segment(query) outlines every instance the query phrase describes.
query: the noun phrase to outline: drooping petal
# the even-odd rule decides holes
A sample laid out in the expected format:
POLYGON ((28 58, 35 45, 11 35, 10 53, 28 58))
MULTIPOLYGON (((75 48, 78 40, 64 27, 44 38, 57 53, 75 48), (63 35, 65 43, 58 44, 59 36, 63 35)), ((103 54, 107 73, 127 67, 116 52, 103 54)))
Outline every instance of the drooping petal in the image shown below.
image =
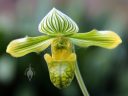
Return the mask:
POLYGON ((110 31, 102 31, 92 30, 91 32, 83 33, 77 33, 70 36, 70 39, 74 44, 79 46, 82 47, 97 46, 110 49, 114 48, 119 45, 122 41, 120 37, 114 32, 110 31))
POLYGON ((45 34, 51 34, 49 35, 54 34, 70 34, 76 32, 78 32, 79 29, 76 23, 69 17, 60 11, 54 8, 43 18, 38 27, 39 31, 45 34))
POLYGON ((38 36, 36 37, 27 37, 19 39, 18 39, 11 41, 7 47, 7 48, 6 52, 10 54, 15 57, 20 57, 32 52, 34 52, 38 53, 42 51, 47 48, 50 44, 52 39, 48 36, 38 36))

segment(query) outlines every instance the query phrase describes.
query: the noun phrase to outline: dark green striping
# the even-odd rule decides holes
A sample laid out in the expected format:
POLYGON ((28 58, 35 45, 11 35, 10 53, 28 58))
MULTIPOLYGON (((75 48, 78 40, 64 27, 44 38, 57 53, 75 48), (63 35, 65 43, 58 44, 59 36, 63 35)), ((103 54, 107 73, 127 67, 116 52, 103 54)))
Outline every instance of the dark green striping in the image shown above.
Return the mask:
POLYGON ((63 21, 63 19, 58 13, 58 17, 60 20, 60 29, 63 34, 63 28, 65 24, 63 21))
POLYGON ((47 17, 45 22, 43 22, 47 25, 45 27, 44 25, 44 29, 46 32, 50 32, 51 34, 51 30, 48 29, 47 21, 47 17))
POLYGON ((71 24, 69 24, 69 20, 67 18, 68 26, 68 27, 65 32, 67 32, 71 26, 71 24))
POLYGON ((64 30, 66 23, 64 19, 61 15, 58 14, 59 17, 62 18, 63 23, 64 21, 62 28, 63 26, 62 31, 63 33, 64 31, 64 30))
POLYGON ((61 20, 58 16, 60 14, 55 14, 58 21, 59 27, 59 28, 58 32, 62 32, 61 27, 62 29, 62 25, 61 20))
MULTIPOLYGON (((66 32, 70 32, 68 30, 72 27, 70 23, 66 32)), ((68 18, 67 21, 69 22, 68 18)))
MULTIPOLYGON (((70 23, 70 28, 68 29, 71 29, 66 31, 68 32, 72 31, 70 30, 75 31, 73 29, 73 25, 74 24, 70 23)), ((69 20, 69 22, 70 22, 70 21, 69 20)))
POLYGON ((66 31, 69 27, 69 23, 67 19, 65 19, 65 20, 67 24, 67 26, 65 28, 64 32, 66 32, 66 31))
POLYGON ((51 24, 51 25, 56 33, 56 27, 55 29, 54 25, 52 21, 52 18, 54 18, 52 13, 50 20, 51 24))
POLYGON ((48 31, 45 27, 43 23, 45 22, 43 21, 41 25, 41 30, 45 32, 46 30, 46 32, 50 33, 52 33, 48 31))
POLYGON ((49 31, 50 29, 51 33, 53 33, 53 29, 50 28, 48 24, 49 22, 47 19, 49 18, 46 18, 46 24, 48 28, 49 31))
MULTIPOLYGON (((55 16, 56 19, 58 24, 58 32, 62 32, 61 31, 60 29, 62 28, 60 28, 61 26, 60 19, 59 21, 58 16, 55 16)), ((56 14, 55 13, 55 15, 56 15, 56 14)))
MULTIPOLYGON (((54 14, 54 18, 52 19, 53 22, 55 22, 53 23, 54 25, 53 25, 55 27, 55 32, 57 33, 58 32, 58 28, 57 28, 57 20, 55 14, 54 14), (55 24, 54 23, 55 23, 55 24)), ((58 25, 58 26, 60 26, 58 25)))
POLYGON ((53 14, 52 18, 51 18, 52 24, 53 24, 55 30, 54 30, 56 34, 58 32, 58 29, 57 29, 56 24, 57 24, 57 21, 54 14, 53 14), (53 23, 53 22, 55 22, 53 23), (55 23, 55 24, 54 23, 55 23))
POLYGON ((43 27, 41 27, 44 32, 46 31, 50 33, 52 32, 47 31, 45 28, 44 24, 43 24, 45 20, 46 19, 44 19, 41 25, 43 27))
MULTIPOLYGON (((35 44, 35 43, 33 44, 33 42, 26 44, 26 46, 21 46, 25 44, 19 44, 18 46, 16 46, 17 50, 13 50, 14 52, 17 52, 21 50, 24 50, 24 51, 29 49, 29 47, 31 47, 36 45, 38 45, 42 43, 42 41, 39 41, 35 44), (33 44, 33 45, 32 44, 33 44), (31 46, 30 45, 31 45, 31 46)), ((41 47, 42 45, 40 45, 41 47)), ((35 47, 33 47, 34 49, 35 47)), ((46 40, 44 42, 46 41, 46 40)), ((15 48, 14 48, 15 49, 15 48)))
POLYGON ((69 31, 73 30, 72 31, 73 33, 75 30, 77 28, 72 26, 76 25, 73 23, 71 23, 72 27, 70 30, 69 31))
POLYGON ((73 20, 68 17, 64 14, 60 12, 56 11, 52 12, 51 14, 49 14, 46 16, 45 17, 42 21, 41 24, 41 31, 45 33, 45 32, 49 34, 51 33, 55 34, 54 33, 56 34, 57 33, 67 34, 73 32, 77 32, 78 28, 77 30, 77 26, 73 20))
MULTIPOLYGON (((41 29, 44 33, 45 32, 45 28, 43 22, 41 24, 41 29)), ((51 33, 49 31, 46 32, 51 33)))
POLYGON ((59 28, 60 26, 56 15, 54 13, 54 19, 53 20, 55 21, 56 27, 57 32, 59 32, 59 28))
POLYGON ((49 27, 52 33, 54 32, 54 30, 53 26, 52 26, 50 21, 51 17, 48 17, 47 19, 48 27, 49 25, 48 29, 49 27))

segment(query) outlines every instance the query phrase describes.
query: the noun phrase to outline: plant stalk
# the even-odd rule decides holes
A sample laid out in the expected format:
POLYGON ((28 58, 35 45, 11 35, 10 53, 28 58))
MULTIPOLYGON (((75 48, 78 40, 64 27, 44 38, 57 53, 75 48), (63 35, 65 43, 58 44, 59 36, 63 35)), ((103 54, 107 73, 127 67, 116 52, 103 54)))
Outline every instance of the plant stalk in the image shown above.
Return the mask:
POLYGON ((76 70, 75 68, 75 75, 77 79, 79 85, 81 89, 84 96, 89 96, 89 94, 83 80, 79 70, 79 68, 76 62, 75 66, 76 70))
MULTIPOLYGON (((75 75, 78 83, 84 96, 89 96, 89 94, 83 80, 79 69, 77 61, 76 60, 75 67, 75 75)), ((75 54, 75 46, 72 46, 73 50, 72 50, 75 54)))

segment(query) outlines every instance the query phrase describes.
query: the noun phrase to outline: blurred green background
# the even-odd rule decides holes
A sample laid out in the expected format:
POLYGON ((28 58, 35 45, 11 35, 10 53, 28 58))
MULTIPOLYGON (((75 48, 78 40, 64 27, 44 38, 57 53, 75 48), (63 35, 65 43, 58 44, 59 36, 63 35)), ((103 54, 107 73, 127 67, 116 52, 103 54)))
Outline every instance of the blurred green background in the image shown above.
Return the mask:
POLYGON ((10 56, 10 55, 6 53, 6 48, 11 40, 27 36, 37 36, 42 34, 38 30, 38 25, 42 18, 54 7, 60 10, 66 14, 74 20, 78 25, 80 29, 80 32, 85 32, 89 31, 93 29, 104 30, 112 30, 121 36, 123 43, 113 50, 109 50, 97 47, 91 47, 86 49, 82 48, 76 46, 76 52, 78 57, 78 61, 80 69, 82 75, 87 88, 91 96, 128 96, 128 37, 128 33, 127 35, 128 29, 128 0, 0 0, 0 96, 60 96, 83 96, 75 78, 69 87, 65 89, 61 90, 54 87, 50 81, 47 66, 44 60, 43 56, 46 52, 50 52, 50 48, 47 49, 40 54, 32 53, 20 58, 14 58, 10 56), (30 83, 28 79, 24 74, 27 68, 30 63, 35 73, 30 83))

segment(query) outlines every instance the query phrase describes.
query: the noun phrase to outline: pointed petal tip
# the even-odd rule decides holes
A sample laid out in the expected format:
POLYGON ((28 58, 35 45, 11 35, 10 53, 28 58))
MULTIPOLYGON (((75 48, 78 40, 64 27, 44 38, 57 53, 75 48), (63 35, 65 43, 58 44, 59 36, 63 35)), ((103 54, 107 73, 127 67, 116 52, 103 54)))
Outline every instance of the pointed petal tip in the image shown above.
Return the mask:
POLYGON ((6 51, 6 53, 7 53, 13 57, 21 57, 14 54, 12 54, 12 50, 8 47, 6 51))
POLYGON ((113 49, 117 47, 118 45, 122 43, 122 41, 119 35, 116 33, 112 31, 104 30, 106 31, 99 31, 99 33, 101 33, 105 35, 105 34, 109 36, 110 37, 111 37, 112 42, 113 40, 113 44, 107 48, 109 49, 113 49))
POLYGON ((6 49, 6 53, 9 53, 10 55, 11 51, 11 46, 10 46, 13 41, 11 42, 10 42, 6 49))
POLYGON ((54 7, 49 11, 48 15, 49 14, 53 14, 54 12, 58 12, 59 10, 54 7))
POLYGON ((112 45, 110 49, 116 48, 118 45, 122 43, 122 41, 119 35, 112 31, 110 31, 110 35, 113 37, 114 41, 113 47, 112 45))
POLYGON ((13 51, 13 49, 15 46, 15 40, 14 40, 10 42, 6 49, 6 53, 10 54, 12 57, 20 57, 20 53, 19 55, 16 55, 13 51), (14 46, 13 46, 13 45, 14 45, 14 46))
POLYGON ((53 10, 57 10, 54 6, 52 9, 53 10))

